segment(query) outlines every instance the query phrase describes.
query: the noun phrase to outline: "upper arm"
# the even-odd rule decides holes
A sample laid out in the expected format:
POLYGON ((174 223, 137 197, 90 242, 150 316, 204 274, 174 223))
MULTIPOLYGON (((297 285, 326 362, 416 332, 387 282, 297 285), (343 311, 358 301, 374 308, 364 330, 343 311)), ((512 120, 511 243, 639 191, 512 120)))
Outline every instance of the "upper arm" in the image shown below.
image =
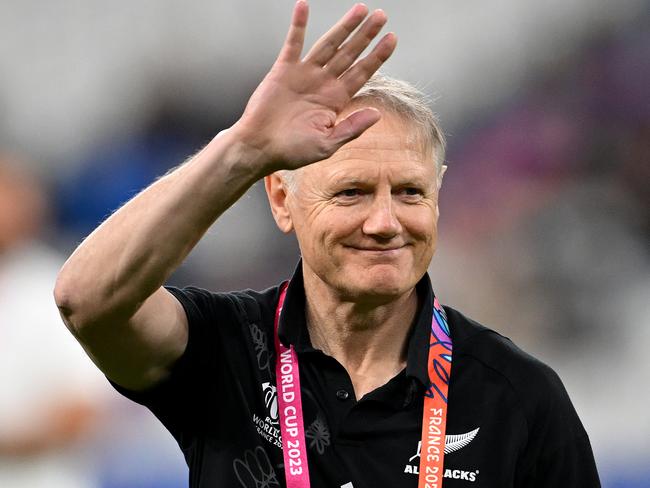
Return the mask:
POLYGON ((93 361, 111 381, 123 387, 132 390, 144 390, 163 380, 169 373, 173 364, 184 354, 188 341, 188 322, 186 314, 180 302, 165 287, 161 287, 145 301, 131 318, 123 323, 117 322, 91 326, 84 329, 78 336, 79 341, 93 361))

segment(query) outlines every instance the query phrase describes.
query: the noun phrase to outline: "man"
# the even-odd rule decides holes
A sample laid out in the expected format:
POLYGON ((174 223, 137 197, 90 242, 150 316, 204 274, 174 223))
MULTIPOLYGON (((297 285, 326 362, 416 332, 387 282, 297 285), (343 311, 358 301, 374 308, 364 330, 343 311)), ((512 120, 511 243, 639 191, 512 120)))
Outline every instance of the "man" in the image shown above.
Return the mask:
POLYGON ((559 380, 551 370, 518 350, 505 339, 436 302, 426 272, 435 249, 438 192, 442 179, 443 139, 432 118, 418 109, 417 92, 402 83, 376 79, 354 97, 396 47, 396 36, 387 33, 365 58, 355 61, 387 21, 383 12, 356 5, 301 58, 308 6, 301 0, 295 6, 289 33, 277 61, 253 95, 238 123, 220 134, 188 162, 152 185, 114 214, 82 243, 62 269, 54 292, 66 324, 120 392, 150 408, 178 440, 189 465, 191 487, 224 486, 262 487, 283 486, 351 487, 378 486, 490 486, 599 486, 589 442, 559 380), (167 289, 161 286, 218 216, 263 176, 274 217, 282 232, 296 232, 303 258, 289 284, 263 291, 216 294, 195 288, 167 289), (454 368, 449 382, 452 341, 454 368))
POLYGON ((51 285, 63 261, 61 256, 38 239, 47 219, 47 195, 35 177, 24 170, 24 162, 0 153, 0 486, 11 488, 96 488, 100 485, 87 453, 97 426, 107 417, 104 413, 105 394, 110 391, 99 373, 74 340, 60 325, 57 312, 51 299, 51 285))

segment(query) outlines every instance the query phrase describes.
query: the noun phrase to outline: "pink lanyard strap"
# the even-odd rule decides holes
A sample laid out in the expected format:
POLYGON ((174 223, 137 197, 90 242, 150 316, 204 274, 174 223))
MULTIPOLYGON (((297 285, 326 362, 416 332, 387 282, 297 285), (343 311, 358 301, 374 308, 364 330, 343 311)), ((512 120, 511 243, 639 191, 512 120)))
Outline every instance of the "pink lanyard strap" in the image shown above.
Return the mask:
MULTIPOLYGON (((423 415, 421 453, 418 488, 442 488, 448 392, 452 355, 452 343, 445 313, 435 297, 434 304, 428 362, 429 387, 425 390, 423 415)), ((280 317, 289 283, 284 283, 281 288, 280 295, 274 319, 274 334, 276 353, 276 377, 286 483, 287 488, 309 488, 310 484, 308 468, 300 385, 298 358, 292 345, 288 349, 280 342, 278 332, 280 317)))
POLYGON ((299 373, 298 358, 292 345, 288 349, 280 342, 278 333, 279 321, 288 285, 286 282, 282 287, 274 321, 274 334, 276 354, 276 378, 285 473, 287 488, 309 488, 310 484, 304 430, 304 426, 299 373))

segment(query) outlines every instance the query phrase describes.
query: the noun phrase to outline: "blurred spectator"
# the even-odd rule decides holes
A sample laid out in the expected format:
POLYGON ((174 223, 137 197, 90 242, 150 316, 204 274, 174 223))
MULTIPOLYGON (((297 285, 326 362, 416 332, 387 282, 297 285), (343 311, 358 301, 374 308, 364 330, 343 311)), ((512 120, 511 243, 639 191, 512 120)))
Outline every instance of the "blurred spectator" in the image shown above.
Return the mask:
POLYGON ((62 257, 35 239, 47 213, 47 204, 43 191, 30 176, 9 165, 7 159, 0 156, 0 488, 89 488, 97 486, 89 453, 83 451, 88 447, 92 432, 101 414, 101 394, 105 381, 61 322, 52 295, 54 280, 62 262, 62 257))

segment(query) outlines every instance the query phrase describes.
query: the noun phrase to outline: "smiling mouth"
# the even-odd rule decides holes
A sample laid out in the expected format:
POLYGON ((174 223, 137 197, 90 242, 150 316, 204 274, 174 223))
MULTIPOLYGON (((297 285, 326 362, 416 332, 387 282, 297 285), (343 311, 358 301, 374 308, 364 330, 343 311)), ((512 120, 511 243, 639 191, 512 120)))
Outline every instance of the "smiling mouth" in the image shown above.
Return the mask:
POLYGON ((404 248, 406 246, 402 246, 387 248, 361 247, 350 246, 346 246, 356 251, 372 253, 381 254, 389 254, 394 253, 404 248))

